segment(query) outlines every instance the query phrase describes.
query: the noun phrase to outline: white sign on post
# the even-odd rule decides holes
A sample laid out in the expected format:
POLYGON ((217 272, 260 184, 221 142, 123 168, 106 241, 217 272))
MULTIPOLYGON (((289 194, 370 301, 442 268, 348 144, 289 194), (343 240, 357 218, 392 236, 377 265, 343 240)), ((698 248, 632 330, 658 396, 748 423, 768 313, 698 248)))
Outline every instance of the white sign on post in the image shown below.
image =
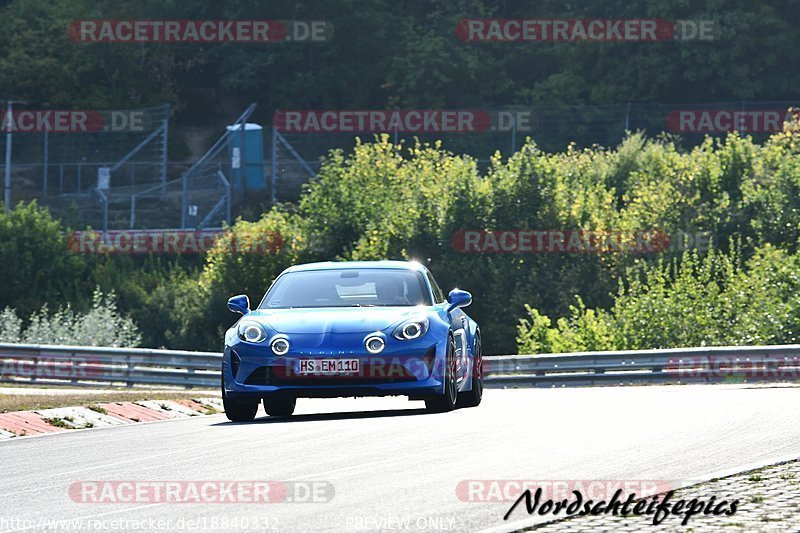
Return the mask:
POLYGON ((240 150, 238 147, 234 147, 232 151, 231 163, 231 167, 234 169, 239 169, 240 167, 241 158, 240 154, 240 150))
POLYGON ((103 189, 110 189, 110 167, 99 167, 98 170, 98 176, 97 174, 98 181, 97 188, 102 190, 103 189))

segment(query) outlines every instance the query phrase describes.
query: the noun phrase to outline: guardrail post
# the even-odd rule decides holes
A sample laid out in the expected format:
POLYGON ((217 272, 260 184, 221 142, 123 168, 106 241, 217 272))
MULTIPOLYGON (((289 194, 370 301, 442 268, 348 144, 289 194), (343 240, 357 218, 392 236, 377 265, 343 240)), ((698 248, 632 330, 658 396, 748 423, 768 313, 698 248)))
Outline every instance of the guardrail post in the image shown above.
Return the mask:
POLYGON ((78 384, 78 378, 77 380, 78 373, 76 367, 77 367, 76 362, 76 357, 75 353, 71 353, 70 362, 71 382, 74 386, 78 384))
MULTIPOLYGON (((188 368, 187 369, 187 381, 188 381, 195 377, 195 369, 191 367, 190 367, 188 368)), ((188 383, 184 386, 188 389, 192 389, 193 388, 193 384, 189 383, 188 383)))
POLYGON ((133 382, 133 376, 134 364, 131 360, 131 355, 126 355, 126 388, 133 388, 134 383, 133 382))
MULTIPOLYGON (((593 374, 592 373, 591 383, 593 386, 597 384, 596 380, 594 376, 605 374, 605 368, 595 368, 593 374)), ((594 365, 598 365, 598 361, 595 357, 592 361, 594 365)))

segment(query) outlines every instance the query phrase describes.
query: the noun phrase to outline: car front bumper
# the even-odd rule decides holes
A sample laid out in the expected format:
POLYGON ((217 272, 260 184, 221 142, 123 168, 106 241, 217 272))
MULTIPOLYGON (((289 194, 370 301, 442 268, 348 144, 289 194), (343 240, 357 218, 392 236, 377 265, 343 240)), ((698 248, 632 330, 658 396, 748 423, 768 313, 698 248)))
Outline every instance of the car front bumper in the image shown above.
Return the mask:
POLYGON ((405 395, 413 399, 420 399, 443 392, 443 372, 447 341, 435 342, 426 336, 415 341, 389 342, 381 354, 370 355, 363 349, 363 335, 341 336, 333 343, 322 342, 315 336, 306 338, 294 335, 290 352, 283 356, 274 355, 268 345, 248 343, 238 339, 225 347, 222 368, 226 395, 231 398, 266 397, 277 393, 300 397, 329 397, 405 395), (359 372, 354 374, 328 375, 315 374, 305 375, 297 373, 298 362, 302 359, 339 359, 359 359, 359 372), (324 348, 328 344, 337 348, 324 348))

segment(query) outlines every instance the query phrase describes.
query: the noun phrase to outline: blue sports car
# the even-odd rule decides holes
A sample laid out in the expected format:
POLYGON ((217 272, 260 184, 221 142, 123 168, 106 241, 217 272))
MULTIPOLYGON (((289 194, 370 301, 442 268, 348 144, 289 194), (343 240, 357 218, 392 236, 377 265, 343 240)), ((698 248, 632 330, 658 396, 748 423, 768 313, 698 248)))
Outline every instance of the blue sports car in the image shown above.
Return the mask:
POLYGON ((228 302, 229 310, 244 315, 226 332, 222 370, 222 393, 226 415, 231 421, 248 421, 254 419, 260 401, 269 415, 288 416, 294 413, 297 397, 326 397, 404 395, 415 400, 424 400, 428 410, 438 412, 479 405, 483 389, 480 327, 462 309, 472 302, 471 294, 456 288, 446 297, 427 268, 415 262, 377 261, 373 262, 325 262, 290 267, 277 277, 256 309, 251 310, 247 295, 234 296, 228 302))

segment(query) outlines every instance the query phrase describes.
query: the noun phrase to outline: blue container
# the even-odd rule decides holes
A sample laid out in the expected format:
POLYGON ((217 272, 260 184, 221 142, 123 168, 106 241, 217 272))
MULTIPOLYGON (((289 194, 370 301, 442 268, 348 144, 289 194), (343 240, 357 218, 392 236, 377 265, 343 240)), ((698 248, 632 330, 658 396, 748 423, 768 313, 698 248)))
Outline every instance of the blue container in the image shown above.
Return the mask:
POLYGON ((226 127, 231 135, 229 145, 229 154, 231 165, 231 174, 232 186, 238 190, 249 189, 266 189, 264 170, 264 152, 263 129, 259 124, 246 123, 242 134, 240 124, 226 127), (242 144, 244 144, 244 161, 242 161, 242 144))

